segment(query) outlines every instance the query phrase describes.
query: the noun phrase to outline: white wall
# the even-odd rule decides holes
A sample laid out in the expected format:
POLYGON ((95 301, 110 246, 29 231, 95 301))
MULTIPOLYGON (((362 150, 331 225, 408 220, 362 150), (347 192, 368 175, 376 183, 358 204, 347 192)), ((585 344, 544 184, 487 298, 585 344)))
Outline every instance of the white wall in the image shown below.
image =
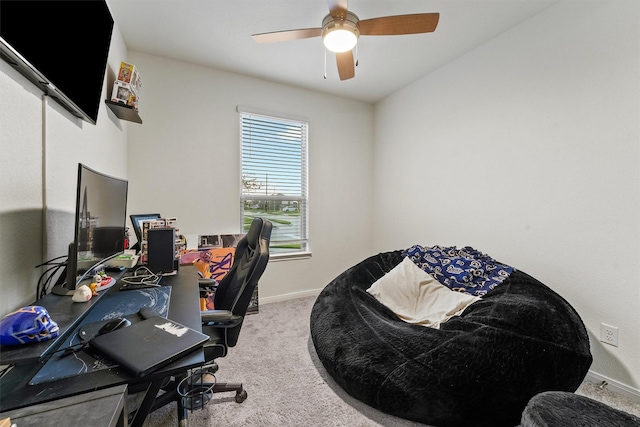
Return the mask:
POLYGON ((640 270, 640 59, 640 3, 633 1, 568 2, 559 4, 378 103, 375 109, 374 211, 375 247, 381 251, 407 247, 413 244, 470 245, 532 275, 563 295, 580 313, 589 331, 594 362, 591 369, 617 386, 640 396, 640 333, 640 287, 638 281, 640 270), (619 327, 621 344, 616 348, 598 342, 600 322, 619 327))
POLYGON ((35 87, 25 80, 5 62, 0 60, 0 148, 2 153, 0 159, 0 316, 4 316, 18 305, 25 305, 31 302, 35 294, 35 288, 39 274, 33 267, 42 261, 42 250, 41 237, 42 233, 41 150, 41 132, 39 122, 41 115, 40 95, 35 87))
POLYGON ((130 213, 156 213, 177 218, 180 233, 189 235, 242 232, 239 201, 240 183, 240 153, 238 105, 277 115, 309 120, 310 244, 313 255, 310 259, 271 261, 260 285, 260 298, 264 301, 317 291, 346 268, 371 253, 371 236, 373 109, 371 105, 157 57, 137 52, 129 52, 129 61, 139 68, 143 83, 139 109, 144 124, 129 129, 129 143, 130 213))
MULTIPOLYGON (((72 241, 77 177, 77 165, 80 161, 101 172, 127 179, 127 123, 119 121, 103 103, 100 107, 97 124, 91 125, 76 118, 53 100, 45 99, 40 91, 6 62, 0 60, 0 172, 0 317, 21 306, 33 303, 38 279, 43 270, 34 267, 44 261, 67 253, 67 246, 72 241), (46 216, 42 211, 46 205, 46 216)), ((112 39, 103 93, 105 99, 121 61, 127 57, 123 40, 116 30, 112 39)))

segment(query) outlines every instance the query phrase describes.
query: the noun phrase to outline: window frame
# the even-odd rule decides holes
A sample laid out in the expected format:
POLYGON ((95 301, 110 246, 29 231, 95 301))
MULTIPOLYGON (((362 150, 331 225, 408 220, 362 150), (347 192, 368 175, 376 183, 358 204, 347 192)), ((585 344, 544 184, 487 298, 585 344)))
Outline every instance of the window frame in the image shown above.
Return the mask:
MULTIPOLYGON (((246 231, 250 215, 246 215, 246 202, 253 201, 271 203, 280 207, 281 211, 274 210, 270 215, 267 208, 261 216, 274 222, 274 229, 270 243, 270 255, 275 260, 302 258, 311 256, 311 252, 309 240, 309 196, 308 172, 309 168, 309 121, 304 118, 258 111, 254 109, 238 106, 239 138, 240 157, 239 161, 240 199, 240 217, 241 229, 246 231), (245 133, 245 127, 254 119, 258 121, 272 122, 274 131, 280 126, 289 123, 300 130, 299 142, 300 157, 294 159, 292 165, 294 169, 299 165, 300 173, 299 187, 295 187, 293 191, 300 194, 268 194, 262 195, 246 192, 246 173, 244 155, 246 142, 245 133), (300 223, 296 232, 300 234, 300 239, 284 240, 278 240, 278 229, 280 212, 285 212, 281 205, 286 202, 285 208, 291 202, 297 203, 300 223), (299 244, 301 247, 294 249, 286 248, 286 246, 299 244)), ((279 142, 277 137, 264 144, 271 147, 279 142)), ((280 155, 290 154, 286 147, 280 155)), ((261 145, 257 138, 251 141, 259 145, 261 145)), ((274 171, 274 176, 277 176, 278 166, 274 171)), ((267 180, 265 192, 269 187, 267 180)))

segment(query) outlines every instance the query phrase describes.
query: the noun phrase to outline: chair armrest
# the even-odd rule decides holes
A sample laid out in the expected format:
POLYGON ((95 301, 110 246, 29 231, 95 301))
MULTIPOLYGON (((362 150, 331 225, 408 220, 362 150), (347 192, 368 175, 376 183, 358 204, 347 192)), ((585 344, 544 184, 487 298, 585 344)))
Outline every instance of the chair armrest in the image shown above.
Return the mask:
POLYGON ((199 278, 198 281, 199 288, 200 287, 208 287, 216 285, 218 282, 214 279, 199 278))
POLYGON ((234 315, 231 311, 227 310, 205 310, 201 312, 201 317, 204 324, 209 326, 220 327, 233 327, 238 325, 242 322, 243 318, 242 316, 234 315))

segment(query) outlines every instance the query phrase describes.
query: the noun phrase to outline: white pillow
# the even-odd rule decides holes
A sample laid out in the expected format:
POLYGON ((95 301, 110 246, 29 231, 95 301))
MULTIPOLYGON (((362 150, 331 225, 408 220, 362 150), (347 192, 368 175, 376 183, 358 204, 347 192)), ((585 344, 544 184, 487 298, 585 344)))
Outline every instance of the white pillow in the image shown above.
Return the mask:
POLYGON ((437 328, 444 322, 453 316, 461 314, 464 309, 481 298, 464 293, 453 291, 441 284, 428 273, 420 269, 410 258, 405 257, 402 262, 395 267, 372 285, 367 291, 379 301, 390 309, 401 319, 406 322, 437 328))

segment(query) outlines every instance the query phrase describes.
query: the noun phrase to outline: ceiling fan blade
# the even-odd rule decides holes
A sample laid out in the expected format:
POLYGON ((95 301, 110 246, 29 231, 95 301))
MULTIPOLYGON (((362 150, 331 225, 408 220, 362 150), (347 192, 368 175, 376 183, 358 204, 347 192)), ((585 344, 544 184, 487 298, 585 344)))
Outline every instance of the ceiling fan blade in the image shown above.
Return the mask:
POLYGON ((361 35, 395 35, 412 34, 432 32, 436 29, 439 19, 439 13, 421 13, 414 14, 391 16, 381 17, 363 20, 359 20, 359 29, 361 35))
POLYGON ((342 19, 346 18, 347 14, 348 0, 327 0, 327 4, 331 15, 334 19, 342 19))
POLYGON ((346 80, 354 77, 355 73, 354 60, 352 51, 348 51, 340 53, 336 53, 336 58, 339 76, 341 80, 346 80))
POLYGON ((259 43, 266 43, 296 40, 320 36, 322 35, 322 28, 309 28, 305 29, 300 29, 280 31, 257 34, 252 35, 252 38, 259 43))

